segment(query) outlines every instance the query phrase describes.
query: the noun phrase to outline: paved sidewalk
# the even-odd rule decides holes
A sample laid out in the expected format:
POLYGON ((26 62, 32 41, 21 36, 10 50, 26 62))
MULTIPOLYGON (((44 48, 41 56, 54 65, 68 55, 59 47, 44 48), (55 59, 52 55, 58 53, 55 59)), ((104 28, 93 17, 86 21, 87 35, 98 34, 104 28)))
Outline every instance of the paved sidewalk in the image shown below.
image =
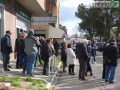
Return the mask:
MULTIPOLYGON (((120 66, 118 65, 116 74, 114 82, 116 83, 112 84, 106 83, 105 82, 102 78, 102 52, 97 52, 97 58, 96 56, 97 62, 97 64, 90 64, 92 65, 93 75, 94 76, 89 76, 89 72, 88 71, 88 76, 85 78, 89 79, 88 81, 84 81, 78 80, 79 66, 78 62, 75 67, 75 71, 76 75, 74 76, 68 75, 68 73, 58 73, 58 79, 56 83, 54 84, 56 84, 54 90, 120 90, 120 66)), ((120 58, 118 61, 120 65, 120 63, 120 58)), ((66 70, 68 69, 67 67, 66 70)), ((92 63, 92 60, 91 61, 92 63)))
MULTIPOLYGON (((26 74, 22 74, 23 69, 16 69, 16 60, 12 60, 11 62, 10 60, 10 64, 12 67, 13 68, 9 70, 11 71, 4 71, 2 66, 3 66, 2 62, 0 62, 0 75, 11 76, 21 76, 21 78, 26 78, 26 74)), ((43 65, 37 65, 40 67, 34 67, 33 72, 34 77, 32 78, 39 79, 43 79, 47 81, 49 83, 51 83, 51 80, 57 69, 53 70, 53 73, 51 73, 50 77, 42 75, 43 67, 43 65)), ((59 58, 60 58, 60 56, 56 57, 59 58)))

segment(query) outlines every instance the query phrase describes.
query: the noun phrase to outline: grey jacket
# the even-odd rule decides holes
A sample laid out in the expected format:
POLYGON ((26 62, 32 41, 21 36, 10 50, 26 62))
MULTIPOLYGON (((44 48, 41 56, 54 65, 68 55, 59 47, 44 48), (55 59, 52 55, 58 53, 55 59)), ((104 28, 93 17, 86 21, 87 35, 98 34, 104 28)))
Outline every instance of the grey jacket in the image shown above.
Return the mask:
POLYGON ((25 40, 25 50, 27 55, 33 55, 37 53, 38 51, 37 50, 37 46, 35 45, 40 45, 40 42, 36 39, 38 38, 34 37, 32 33, 29 33, 25 40))

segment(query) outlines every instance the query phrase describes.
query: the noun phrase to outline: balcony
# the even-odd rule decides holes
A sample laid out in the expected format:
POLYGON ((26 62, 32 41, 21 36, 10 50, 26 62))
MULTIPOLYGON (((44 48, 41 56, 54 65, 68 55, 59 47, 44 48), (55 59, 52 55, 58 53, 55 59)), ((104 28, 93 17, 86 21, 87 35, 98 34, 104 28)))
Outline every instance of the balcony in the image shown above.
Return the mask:
POLYGON ((23 0, 25 1, 21 0, 15 0, 19 3, 30 12, 32 12, 30 13, 34 16, 49 16, 48 12, 47 14, 46 11, 45 6, 43 5, 41 5, 45 2, 41 3, 40 0, 23 0))
POLYGON ((33 17, 33 22, 50 22, 53 23, 51 22, 56 23, 57 21, 57 17, 53 16, 51 17, 33 17))

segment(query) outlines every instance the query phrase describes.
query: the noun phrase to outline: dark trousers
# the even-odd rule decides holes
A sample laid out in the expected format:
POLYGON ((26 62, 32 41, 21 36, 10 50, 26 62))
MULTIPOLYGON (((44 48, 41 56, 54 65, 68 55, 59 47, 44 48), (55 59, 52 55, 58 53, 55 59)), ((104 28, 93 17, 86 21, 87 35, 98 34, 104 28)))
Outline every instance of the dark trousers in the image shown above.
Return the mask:
POLYGON ((92 71, 92 69, 90 63, 90 57, 89 60, 87 61, 87 65, 86 74, 88 71, 92 71))
POLYGON ((48 61, 44 61, 43 73, 43 74, 47 74, 48 68, 48 61))
POLYGON ((16 68, 19 67, 17 68, 21 67, 22 69, 22 65, 20 63, 19 58, 19 54, 17 54, 17 59, 16 64, 16 68))
POLYGON ((103 70, 102 79, 105 79, 105 72, 106 64, 103 64, 103 70))
POLYGON ((84 79, 85 79, 85 75, 86 69, 87 65, 86 67, 87 63, 85 61, 79 60, 80 65, 79 68, 79 78, 84 79))
POLYGON ((56 58, 58 55, 58 50, 55 50, 56 53, 55 54, 56 58))
POLYGON ((4 54, 5 59, 4 64, 4 69, 8 68, 7 67, 7 64, 9 64, 10 56, 9 54, 4 54))
POLYGON ((74 73, 74 65, 69 65, 69 73, 74 73))
POLYGON ((63 71, 65 71, 66 66, 66 62, 63 61, 63 71))

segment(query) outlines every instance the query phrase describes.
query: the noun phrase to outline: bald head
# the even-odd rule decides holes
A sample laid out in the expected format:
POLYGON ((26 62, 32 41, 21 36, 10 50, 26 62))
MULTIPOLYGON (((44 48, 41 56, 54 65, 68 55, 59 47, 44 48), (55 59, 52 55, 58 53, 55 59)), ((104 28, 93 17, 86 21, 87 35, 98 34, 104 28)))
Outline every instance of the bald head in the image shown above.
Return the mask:
POLYGON ((34 34, 34 30, 32 29, 30 29, 29 32, 30 33, 34 34))

